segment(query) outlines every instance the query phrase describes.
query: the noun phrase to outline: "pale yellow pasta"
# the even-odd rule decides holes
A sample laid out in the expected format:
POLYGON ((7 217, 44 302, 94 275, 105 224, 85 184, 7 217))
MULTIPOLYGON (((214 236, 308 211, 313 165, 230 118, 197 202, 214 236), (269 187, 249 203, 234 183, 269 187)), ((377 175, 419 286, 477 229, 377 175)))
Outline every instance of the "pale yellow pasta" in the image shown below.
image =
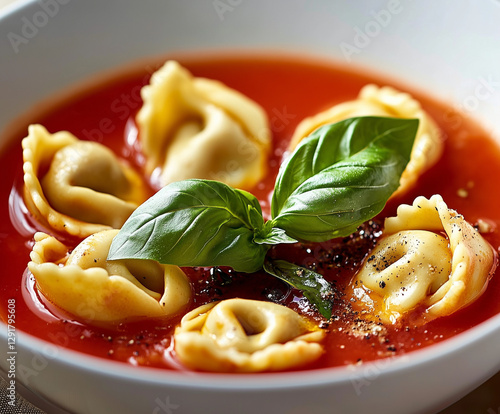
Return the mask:
POLYGON ((358 305, 367 309, 387 323, 396 323, 406 316, 419 323, 424 323, 436 318, 449 315, 473 302, 484 291, 496 265, 496 256, 490 244, 457 212, 448 208, 441 196, 435 195, 428 199, 418 196, 412 205, 401 205, 398 209, 397 216, 386 218, 385 223, 384 235, 353 281, 351 287, 353 296, 358 299, 358 305))
POLYGON ((83 240, 69 255, 67 247, 53 237, 43 233, 35 233, 35 244, 30 255, 29 269, 35 278, 37 287, 49 301, 61 309, 90 324, 114 323, 151 317, 174 315, 182 311, 190 302, 192 294, 189 282, 183 271, 178 266, 162 265, 152 260, 128 260, 106 261, 111 243, 118 230, 104 230, 83 240))
POLYGON ((118 159, 111 150, 99 143, 79 140, 70 133, 63 130, 52 135, 42 125, 30 125, 28 136, 22 141, 24 166, 25 200, 30 212, 43 224, 60 232, 65 232, 77 237, 85 237, 98 231, 113 228, 120 228, 130 215, 147 197, 142 180, 136 172, 118 159))
POLYGON ((413 186, 423 172, 436 163, 442 153, 444 144, 439 129, 433 120, 421 107, 420 103, 410 95, 387 86, 381 87, 370 84, 362 88, 357 99, 341 103, 311 117, 305 118, 297 127, 292 138, 289 150, 293 151, 301 140, 309 135, 316 129, 326 124, 335 123, 348 118, 363 116, 375 116, 405 118, 418 118, 420 122, 409 163, 402 175, 399 187, 395 194, 404 192, 413 186))
POLYGON ((252 372, 280 370, 300 366, 317 359, 323 352, 323 346, 319 343, 324 336, 323 332, 292 310, 283 306, 268 302, 240 299, 230 299, 204 305, 186 314, 177 328, 174 337, 176 354, 182 363, 190 368, 208 371, 235 372, 252 372))
POLYGON ((168 61, 163 67, 153 74, 149 84, 140 91, 144 102, 136 118, 142 150, 146 157, 146 170, 160 186, 176 181, 192 178, 213 179, 238 188, 250 188, 260 181, 267 171, 267 159, 270 149, 270 134, 267 117, 263 109, 249 98, 217 81, 192 76, 189 72, 175 61, 168 61))

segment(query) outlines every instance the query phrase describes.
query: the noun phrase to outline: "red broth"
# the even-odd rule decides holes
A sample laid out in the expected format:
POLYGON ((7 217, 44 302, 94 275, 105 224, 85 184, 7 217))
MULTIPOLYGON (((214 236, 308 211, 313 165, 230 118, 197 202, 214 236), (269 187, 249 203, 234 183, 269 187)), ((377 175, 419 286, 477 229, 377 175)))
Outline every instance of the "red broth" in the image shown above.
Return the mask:
MULTIPOLYGON (((438 164, 422 176, 415 189, 397 200, 392 200, 381 215, 364 226, 352 237, 320 244, 300 245, 272 248, 271 256, 288 259, 321 271, 335 286, 336 297, 333 322, 329 325, 324 356, 308 368, 337 366, 399 355, 442 341, 487 319, 500 311, 500 273, 494 275, 486 291, 476 302, 448 317, 438 319, 423 326, 384 327, 378 334, 350 311, 342 294, 343 289, 380 234, 383 217, 394 214, 399 203, 411 203, 416 196, 441 194, 449 207, 459 211, 472 225, 483 219, 492 226, 492 231, 483 236, 498 250, 500 243, 500 198, 496 182, 500 174, 500 151, 485 131, 465 116, 417 91, 366 72, 353 71, 350 67, 291 56, 223 56, 178 58, 194 75, 217 79, 261 104, 269 116, 274 146, 268 177, 253 190, 266 212, 278 167, 296 125, 304 118, 337 103, 355 98, 364 84, 392 85, 413 94, 441 127, 446 150, 438 164)), ((6 321, 9 299, 16 299, 16 328, 58 345, 89 354, 134 365, 143 365, 169 369, 183 369, 171 348, 171 334, 180 317, 119 325, 113 328, 95 328, 76 321, 51 305, 37 292, 34 281, 27 268, 35 230, 48 231, 31 219, 22 200, 22 153, 20 140, 27 134, 27 124, 41 123, 50 131, 68 130, 80 138, 102 142, 140 170, 144 160, 133 144, 134 116, 141 104, 140 89, 162 62, 155 62, 134 67, 97 81, 52 102, 18 122, 5 139, 8 143, 0 155, 0 217, 0 255, 3 268, 0 289, 0 317, 6 321)), ((214 299, 241 297, 276 301, 314 318, 318 317, 298 292, 289 289, 280 282, 263 273, 251 275, 237 274, 226 268, 212 269, 185 269, 192 282, 194 293, 193 307, 214 299)), ((79 241, 65 239, 69 246, 79 241)))

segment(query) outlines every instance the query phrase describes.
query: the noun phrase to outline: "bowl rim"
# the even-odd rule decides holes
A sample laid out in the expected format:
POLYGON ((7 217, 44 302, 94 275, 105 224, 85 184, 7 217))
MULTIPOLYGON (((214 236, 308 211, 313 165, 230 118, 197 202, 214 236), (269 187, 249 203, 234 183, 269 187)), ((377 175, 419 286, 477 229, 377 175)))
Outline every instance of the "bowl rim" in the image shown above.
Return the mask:
POLYGON ((37 3, 37 0, 14 0, 16 1, 11 0, 11 1, 2 7, 0 7, 0 24, 2 20, 3 19, 9 17, 10 14, 13 14, 19 10, 24 9, 24 8, 33 4, 37 3))
MULTIPOLYGON (((112 378, 120 378, 124 380, 139 380, 146 383, 164 385, 187 386, 191 388, 219 390, 273 390, 312 387, 323 384, 333 384, 351 381, 360 371, 370 366, 375 366, 381 375, 388 374, 408 369, 424 363, 430 363, 448 355, 464 350, 493 334, 500 333, 500 312, 476 325, 438 343, 395 357, 382 358, 365 362, 358 366, 351 365, 296 371, 241 374, 182 371, 158 368, 132 366, 124 362, 114 361, 66 348, 23 331, 16 329, 16 343, 19 349, 28 350, 34 354, 43 353, 43 349, 52 346, 57 347, 57 354, 49 359, 60 361, 69 367, 90 373, 100 374, 112 378)), ((39 3, 35 0, 18 0, 0 8, 0 23, 21 10, 39 3)), ((0 319, 0 339, 7 341, 7 323, 0 319)), ((301 55, 322 59, 327 57, 319 54, 302 51, 301 55)), ((362 69, 366 64, 357 63, 354 68, 362 69)), ((369 68, 379 75, 378 68, 369 68)), ((77 84, 85 82, 87 78, 83 78, 77 84)), ((289 55, 294 56, 293 50, 289 55)), ((107 75, 105 71, 100 74, 107 75)))

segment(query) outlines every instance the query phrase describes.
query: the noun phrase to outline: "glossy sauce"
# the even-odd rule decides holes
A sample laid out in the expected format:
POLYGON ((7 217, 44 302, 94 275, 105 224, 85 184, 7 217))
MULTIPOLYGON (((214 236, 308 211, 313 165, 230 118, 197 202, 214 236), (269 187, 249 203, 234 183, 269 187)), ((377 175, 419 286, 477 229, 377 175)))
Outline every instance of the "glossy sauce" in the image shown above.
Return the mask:
MULTIPOLYGON (((499 251, 500 198, 495 178, 500 176, 500 151, 480 127, 450 107, 432 100, 416 91, 380 78, 329 63, 296 57, 244 56, 186 57, 177 59, 195 75, 219 80, 259 103, 269 115, 274 145, 268 177, 252 191, 261 201, 264 212, 268 214, 270 197, 278 167, 296 125, 303 119, 342 101, 354 99, 365 84, 392 85, 413 94, 441 127, 446 150, 438 164, 422 176, 416 188, 399 199, 391 201, 380 216, 364 226, 353 237, 319 244, 282 246, 271 249, 268 254, 319 270, 334 285, 336 296, 333 321, 328 327, 325 355, 310 368, 342 365, 398 355, 435 343, 468 329, 500 311, 500 274, 493 277, 486 291, 475 303, 449 317, 439 319, 419 328, 409 325, 396 328, 365 324, 349 307, 349 300, 343 296, 343 288, 380 235, 383 217, 394 214, 399 203, 411 203, 416 196, 441 194, 449 207, 459 211, 472 225, 483 219, 492 226, 492 231, 483 236, 499 251)), ((46 231, 28 216, 22 200, 22 153, 20 141, 26 135, 28 123, 41 123, 51 132, 67 130, 79 138, 100 141, 140 170, 144 162, 135 138, 134 116, 141 104, 140 89, 162 62, 154 62, 122 72, 57 102, 19 122, 8 138, 9 144, 0 155, 0 232, 2 275, 0 290, 0 316, 6 320, 8 298, 16 298, 16 328, 65 347, 105 358, 123 361, 133 365, 144 365, 183 370, 171 349, 170 334, 182 315, 166 320, 154 320, 119 325, 111 329, 94 328, 78 322, 49 304, 37 293, 32 276, 26 271, 35 231, 46 231)), ((194 293, 193 307, 211 300, 232 297, 246 297, 283 303, 304 314, 320 320, 301 295, 263 272, 252 275, 237 274, 226 268, 210 269, 184 269, 192 281, 194 293)), ((79 241, 65 238, 63 242, 75 246, 79 241)))

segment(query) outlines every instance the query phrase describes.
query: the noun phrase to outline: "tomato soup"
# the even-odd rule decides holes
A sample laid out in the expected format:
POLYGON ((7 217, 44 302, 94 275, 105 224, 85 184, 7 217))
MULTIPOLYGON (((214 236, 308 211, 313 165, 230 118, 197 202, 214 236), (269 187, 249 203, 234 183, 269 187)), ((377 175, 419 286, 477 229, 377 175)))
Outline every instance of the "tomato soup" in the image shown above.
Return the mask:
MULTIPOLYGON (((395 327, 368 323, 350 308, 344 289, 382 233, 384 217, 394 215, 399 204, 411 204, 417 196, 441 195, 449 207, 459 212, 472 225, 487 224, 488 230, 482 235, 497 251, 500 245, 500 214, 497 181, 500 174, 500 151, 486 132, 472 120, 445 103, 438 102, 411 87, 345 66, 293 56, 226 55, 181 57, 177 60, 195 75, 218 80, 251 98, 265 109, 269 118, 274 149, 269 160, 269 174, 251 192, 259 198, 265 216, 269 216, 270 197, 278 170, 296 126, 303 119, 341 102, 354 99, 365 84, 391 85, 412 94, 441 127, 445 150, 439 162, 420 177, 416 186, 408 193, 390 200, 381 214, 363 225, 351 236, 322 243, 283 245, 271 248, 270 257, 285 259, 323 274, 334 288, 333 318, 324 327, 327 333, 324 356, 304 369, 338 366, 401 355, 444 340, 482 322, 500 311, 500 274, 493 275, 486 290, 475 302, 451 315, 417 327, 410 324, 395 327)), ((112 328, 97 328, 77 321, 52 305, 37 291, 34 279, 27 269, 34 233, 38 231, 50 232, 31 217, 23 201, 22 140, 29 124, 40 123, 51 132, 66 130, 83 140, 97 141, 107 146, 141 172, 145 163, 136 143, 137 129, 134 118, 142 103, 140 90, 163 62, 158 61, 136 66, 91 83, 23 118, 2 139, 8 143, 0 154, 1 181, 0 186, 0 251, 3 267, 0 291, 0 316, 6 321, 9 298, 16 301, 16 328, 55 344, 88 354, 129 364, 170 369, 186 369, 177 361, 172 345, 172 334, 181 317, 120 324, 112 328)), ((229 268, 185 268, 194 292, 193 308, 214 300, 237 297, 271 301, 285 305, 321 323, 321 318, 301 293, 263 272, 252 274, 237 273, 229 268)), ((65 238, 67 245, 75 246, 79 241, 65 238)))

